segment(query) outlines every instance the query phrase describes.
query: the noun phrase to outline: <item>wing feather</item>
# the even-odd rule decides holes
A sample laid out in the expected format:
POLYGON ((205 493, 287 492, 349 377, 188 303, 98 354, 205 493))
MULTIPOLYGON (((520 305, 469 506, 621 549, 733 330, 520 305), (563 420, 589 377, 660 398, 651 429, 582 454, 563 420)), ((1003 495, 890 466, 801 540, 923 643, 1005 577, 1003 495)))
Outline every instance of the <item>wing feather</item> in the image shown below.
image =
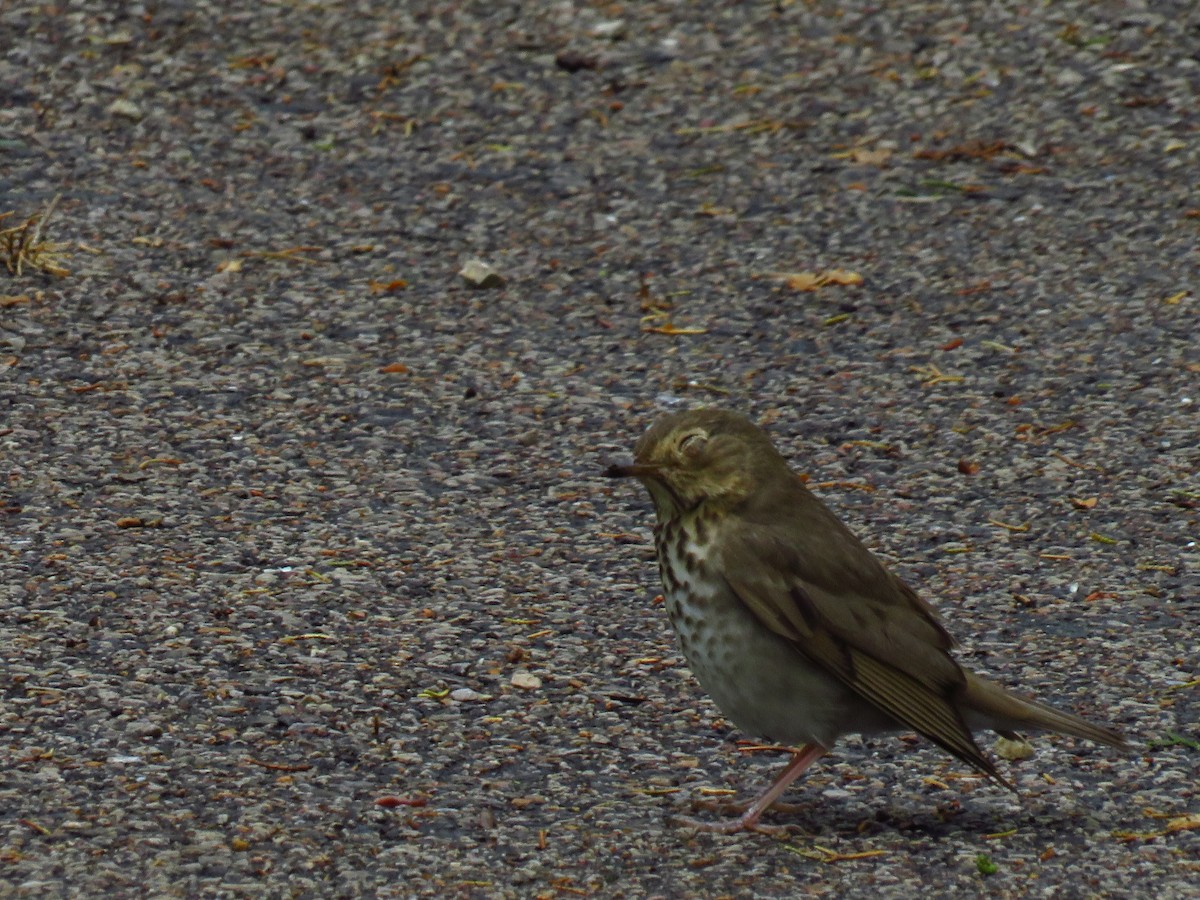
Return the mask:
POLYGON ((1000 783, 1010 787, 979 748, 964 721, 957 701, 966 687, 966 674, 948 652, 953 643, 931 607, 885 568, 814 496, 805 491, 792 497, 809 506, 804 522, 823 525, 825 534, 784 535, 763 520, 743 522, 723 535, 725 577, 732 591, 765 626, 789 640, 806 657, 826 669, 863 699, 1000 783), (762 564, 751 567, 730 565, 737 560, 759 560, 762 564))

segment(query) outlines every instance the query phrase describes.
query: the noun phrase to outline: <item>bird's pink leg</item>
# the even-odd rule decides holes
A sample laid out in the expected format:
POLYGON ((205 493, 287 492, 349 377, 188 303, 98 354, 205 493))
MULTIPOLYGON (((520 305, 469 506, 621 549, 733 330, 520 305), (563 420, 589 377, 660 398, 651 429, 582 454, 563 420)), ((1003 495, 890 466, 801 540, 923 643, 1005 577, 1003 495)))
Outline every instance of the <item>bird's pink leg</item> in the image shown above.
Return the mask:
POLYGON ((779 830, 758 824, 759 819, 779 798, 790 785, 814 762, 828 751, 825 747, 815 743, 807 745, 794 753, 791 760, 785 769, 758 799, 753 802, 738 819, 709 823, 684 818, 685 824, 698 830, 731 833, 753 830, 762 831, 770 831, 779 830))

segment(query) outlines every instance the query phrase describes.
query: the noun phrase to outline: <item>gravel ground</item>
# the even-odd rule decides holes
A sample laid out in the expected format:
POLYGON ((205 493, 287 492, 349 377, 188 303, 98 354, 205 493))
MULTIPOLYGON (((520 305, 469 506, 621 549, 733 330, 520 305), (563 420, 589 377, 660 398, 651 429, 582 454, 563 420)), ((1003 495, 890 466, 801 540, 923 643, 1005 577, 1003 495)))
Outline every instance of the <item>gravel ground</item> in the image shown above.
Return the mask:
POLYGON ((70 276, 0 272, 0 642, 0 895, 17 897, 570 896, 1191 896, 1200 874, 1198 442, 1200 258, 1200 14, 1193 2, 838 2, 577 4, 409 3, 129 4, 0 2, 0 210, 10 228, 62 195, 45 231, 70 276), (602 457, 625 450, 662 409, 718 403, 752 414, 861 535, 942 610, 970 665, 1128 732, 1139 748, 1125 757, 1069 738, 1041 737, 1035 758, 1002 764, 1021 796, 990 786, 917 739, 848 740, 789 793, 791 837, 693 835, 672 822, 701 803, 759 790, 783 762, 778 752, 750 754, 685 671, 656 596, 648 502, 638 487, 599 479, 602 457), (497 268, 504 287, 472 290, 457 274, 475 256, 497 268))

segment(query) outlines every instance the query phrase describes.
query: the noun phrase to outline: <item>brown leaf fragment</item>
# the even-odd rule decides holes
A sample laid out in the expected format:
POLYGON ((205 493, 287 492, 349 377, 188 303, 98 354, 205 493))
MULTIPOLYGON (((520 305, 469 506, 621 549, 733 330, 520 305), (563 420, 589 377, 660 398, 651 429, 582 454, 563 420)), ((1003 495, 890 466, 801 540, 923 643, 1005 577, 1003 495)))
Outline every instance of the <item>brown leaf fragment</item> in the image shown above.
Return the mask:
POLYGON ((272 53, 265 53, 258 55, 249 55, 232 60, 229 65, 232 70, 242 70, 255 69, 264 70, 269 69, 277 57, 272 53))
POLYGON ((406 289, 409 283, 403 279, 397 279, 387 282, 372 280, 368 282, 369 289, 373 294, 391 293, 406 289))
POLYGON ((273 771, 294 772, 301 772, 313 769, 312 765, 306 764, 293 764, 273 763, 261 760, 251 757, 246 757, 245 762, 273 771))
POLYGON ((992 291, 992 284, 990 280, 984 280, 975 284, 962 288, 955 292, 957 296, 971 296, 992 291))
POLYGON ((819 272, 805 271, 776 273, 775 277, 781 278, 785 286, 792 290, 804 292, 813 292, 826 285, 830 284, 855 286, 863 284, 863 277, 858 273, 842 269, 830 269, 819 272))
POLYGON ((1078 509, 1092 509, 1098 504, 1098 498, 1094 497, 1086 498, 1078 498, 1073 497, 1069 498, 1071 505, 1078 509))
POLYGON ((1168 102, 1166 96, 1152 95, 1136 95, 1126 98, 1121 104, 1128 108, 1158 107, 1164 105, 1168 102))
POLYGON ((924 149, 914 152, 914 158, 943 162, 961 161, 971 159, 990 159, 1004 151, 1009 149, 1011 145, 1007 142, 998 140, 989 142, 974 140, 943 149, 924 149))
POLYGON ((527 796, 512 798, 510 802, 512 806, 518 809, 524 809, 533 805, 546 803, 545 798, 537 795, 531 795, 527 796))
POLYGON ((183 460, 172 457, 155 457, 143 461, 139 465, 139 469, 146 469, 151 467, 160 465, 171 466, 178 466, 183 464, 183 460))
POLYGON ((403 806, 412 807, 425 807, 428 803, 428 798, 418 797, 400 797, 392 795, 388 795, 379 798, 374 801, 375 805, 389 809, 403 806))
POLYGON ((871 165, 883 167, 893 153, 892 149, 884 148, 880 148, 873 150, 868 150, 864 148, 857 148, 850 151, 848 155, 851 160, 855 163, 865 165, 871 165))
POLYGON ((842 285, 860 285, 864 282, 861 275, 855 272, 841 269, 831 269, 822 273, 826 283, 842 285))
POLYGON ((810 292, 815 291, 824 283, 818 273, 805 271, 791 274, 786 277, 784 282, 787 287, 793 290, 810 292))

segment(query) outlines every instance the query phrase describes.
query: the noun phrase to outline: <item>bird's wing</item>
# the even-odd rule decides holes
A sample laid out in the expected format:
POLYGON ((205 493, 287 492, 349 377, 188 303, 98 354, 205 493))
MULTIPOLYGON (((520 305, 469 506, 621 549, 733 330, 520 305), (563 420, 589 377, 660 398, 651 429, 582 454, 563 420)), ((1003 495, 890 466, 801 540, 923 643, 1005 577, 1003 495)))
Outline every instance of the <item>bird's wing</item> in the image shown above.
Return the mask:
POLYGON ((785 541, 777 529, 748 523, 722 536, 730 558, 762 561, 755 567, 722 565, 729 586, 752 613, 770 629, 792 642, 800 653, 825 668, 870 703, 994 779, 1008 785, 976 744, 955 702, 967 678, 948 652, 951 641, 930 607, 898 579, 891 575, 830 513, 823 524, 833 523, 806 560, 807 542, 785 541))

